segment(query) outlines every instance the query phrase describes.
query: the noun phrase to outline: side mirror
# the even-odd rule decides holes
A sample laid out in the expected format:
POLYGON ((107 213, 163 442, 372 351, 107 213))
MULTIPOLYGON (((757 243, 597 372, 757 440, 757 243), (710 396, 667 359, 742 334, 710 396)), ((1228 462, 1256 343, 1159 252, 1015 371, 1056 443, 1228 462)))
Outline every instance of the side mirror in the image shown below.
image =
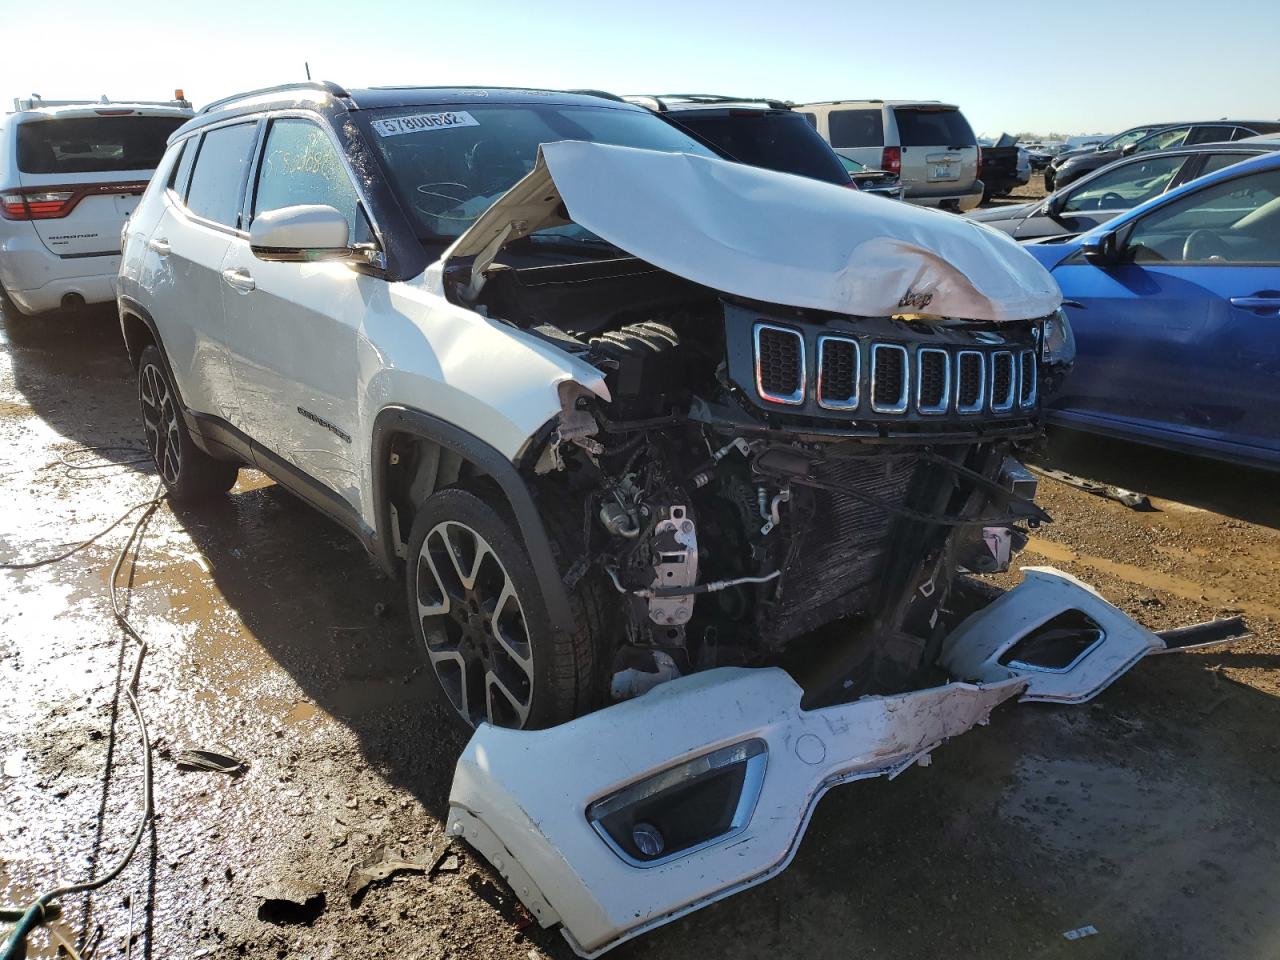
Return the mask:
POLYGON ((325 205, 296 205, 264 212, 255 217, 250 228, 249 239, 252 252, 257 258, 268 261, 305 262, 348 258, 353 252, 349 243, 350 228, 346 218, 335 208, 325 205))
POLYGON ((1135 153, 1137 149, 1137 142, 1132 142, 1124 145, 1121 149, 1121 156, 1126 157, 1135 153))
POLYGON ((1112 266, 1119 262, 1119 243, 1117 235, 1114 231, 1106 231, 1086 237, 1081 243, 1081 254, 1086 262, 1094 266, 1104 268, 1112 266))
POLYGON ((1065 199, 1063 195, 1059 193, 1055 193, 1050 195, 1045 199, 1041 208, 1042 215, 1056 219, 1060 212, 1065 199))

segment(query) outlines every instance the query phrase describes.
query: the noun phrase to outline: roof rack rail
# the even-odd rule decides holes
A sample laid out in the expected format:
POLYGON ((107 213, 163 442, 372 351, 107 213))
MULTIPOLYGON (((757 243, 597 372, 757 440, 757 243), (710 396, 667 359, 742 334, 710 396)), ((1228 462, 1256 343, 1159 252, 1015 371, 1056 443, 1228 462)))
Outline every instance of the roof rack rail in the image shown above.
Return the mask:
POLYGON ((280 93, 298 90, 313 90, 325 92, 336 98, 346 98, 350 96, 344 88, 331 81, 297 81, 243 92, 216 100, 202 107, 199 113, 204 114, 233 102, 246 98, 274 93, 280 93))
POLYGON ((657 95, 638 95, 636 99, 644 98, 655 102, 659 111, 665 111, 669 109, 665 100, 679 100, 710 105, 721 103, 760 103, 768 105, 770 109, 789 109, 796 106, 795 102, 770 98, 754 97, 741 97, 711 94, 685 93, 669 93, 657 95))
POLYGON ((96 100, 48 100, 35 93, 25 98, 14 97, 13 101, 14 111, 18 112, 48 107, 89 106, 109 106, 117 104, 144 106, 158 106, 191 109, 192 105, 189 100, 182 98, 162 101, 146 100, 111 100, 104 95, 96 100))

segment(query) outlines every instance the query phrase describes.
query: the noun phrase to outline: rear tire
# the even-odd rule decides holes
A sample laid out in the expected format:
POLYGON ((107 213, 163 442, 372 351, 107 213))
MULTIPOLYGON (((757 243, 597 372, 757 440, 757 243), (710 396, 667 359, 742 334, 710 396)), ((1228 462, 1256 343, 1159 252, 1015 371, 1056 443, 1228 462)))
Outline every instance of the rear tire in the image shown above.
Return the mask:
POLYGON ((144 349, 139 360, 138 373, 139 399, 147 447, 169 496, 179 502, 194 502, 224 494, 236 483, 239 464, 212 458, 194 444, 184 422, 180 397, 169 377, 158 348, 153 344, 144 349))
POLYGON ((553 630, 540 585, 522 540, 512 521, 475 494, 461 489, 445 489, 427 498, 416 513, 409 541, 406 569, 407 602, 415 637, 428 655, 441 704, 468 731, 483 722, 514 728, 537 729, 562 723, 590 710, 595 704, 593 680, 600 620, 585 613, 582 582, 570 596, 575 623, 571 633, 553 630))

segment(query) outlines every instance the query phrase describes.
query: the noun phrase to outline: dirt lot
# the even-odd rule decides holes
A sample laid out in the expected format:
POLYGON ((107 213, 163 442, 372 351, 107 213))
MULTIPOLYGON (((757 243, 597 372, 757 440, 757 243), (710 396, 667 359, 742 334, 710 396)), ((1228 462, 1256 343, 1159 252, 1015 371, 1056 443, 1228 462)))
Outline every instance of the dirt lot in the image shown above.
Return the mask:
MULTIPOLYGON (((779 878, 620 948, 612 957, 923 957, 1275 957, 1280 946, 1280 855, 1275 831, 1280 802, 1280 516, 1274 477, 1061 435, 1050 447, 1059 465, 1152 494, 1156 510, 1143 513, 1048 482, 1042 500, 1058 521, 1035 537, 1023 561, 1055 564, 1097 585, 1108 598, 1154 629, 1242 611, 1256 635, 1230 651, 1152 659, 1083 708, 1002 707, 986 726, 939 749, 930 768, 839 789, 822 801, 794 864, 779 878), (1068 942, 1062 933, 1089 923, 1099 935, 1068 942)), ((159 509, 123 578, 132 586, 130 610, 151 645, 140 694, 155 744, 156 819, 124 875, 96 896, 69 899, 60 929, 78 944, 102 931, 95 957, 535 958, 571 956, 558 935, 526 927, 506 888, 462 848, 457 871, 401 876, 373 887, 354 907, 343 886, 349 867, 383 846, 414 856, 445 850, 440 826, 460 737, 429 702, 423 665, 409 639, 399 585, 381 578, 354 540, 254 472, 224 502, 199 511, 159 509), (263 908, 263 892, 287 880, 311 884, 326 897, 301 919, 263 908), (192 747, 220 749, 248 762, 240 777, 178 770, 175 755, 192 747)), ((62 564, 0 575, 0 902, 21 902, 59 877, 75 879, 104 870, 125 845, 138 813, 138 736, 120 693, 133 655, 111 619, 106 584, 125 526, 62 564)), ((137 460, 139 431, 131 376, 111 313, 4 320, 0 328, 0 560, 30 559, 88 535, 154 490, 154 474, 137 460), (113 446, 99 457, 73 452, 87 446, 113 446)), ((54 955, 42 932, 32 956, 54 955)))

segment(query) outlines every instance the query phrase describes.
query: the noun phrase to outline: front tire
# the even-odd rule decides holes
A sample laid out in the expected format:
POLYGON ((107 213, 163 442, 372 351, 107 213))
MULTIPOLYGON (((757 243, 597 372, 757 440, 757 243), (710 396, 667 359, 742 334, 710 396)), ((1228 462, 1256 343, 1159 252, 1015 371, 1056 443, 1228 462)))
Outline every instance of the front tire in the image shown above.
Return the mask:
POLYGON ((239 464, 214 459, 194 445, 183 419, 179 395, 168 375, 159 350, 154 344, 143 349, 138 365, 138 388, 146 445, 169 496, 176 501, 193 502, 224 494, 236 483, 239 464))
POLYGON ((483 722, 505 727, 538 729, 564 722, 590 709, 596 642, 584 623, 569 634, 554 630, 529 556, 512 522, 479 497, 462 489, 446 489, 427 498, 418 510, 411 532, 406 570, 408 604, 415 637, 428 655, 442 704, 468 730, 483 722))

